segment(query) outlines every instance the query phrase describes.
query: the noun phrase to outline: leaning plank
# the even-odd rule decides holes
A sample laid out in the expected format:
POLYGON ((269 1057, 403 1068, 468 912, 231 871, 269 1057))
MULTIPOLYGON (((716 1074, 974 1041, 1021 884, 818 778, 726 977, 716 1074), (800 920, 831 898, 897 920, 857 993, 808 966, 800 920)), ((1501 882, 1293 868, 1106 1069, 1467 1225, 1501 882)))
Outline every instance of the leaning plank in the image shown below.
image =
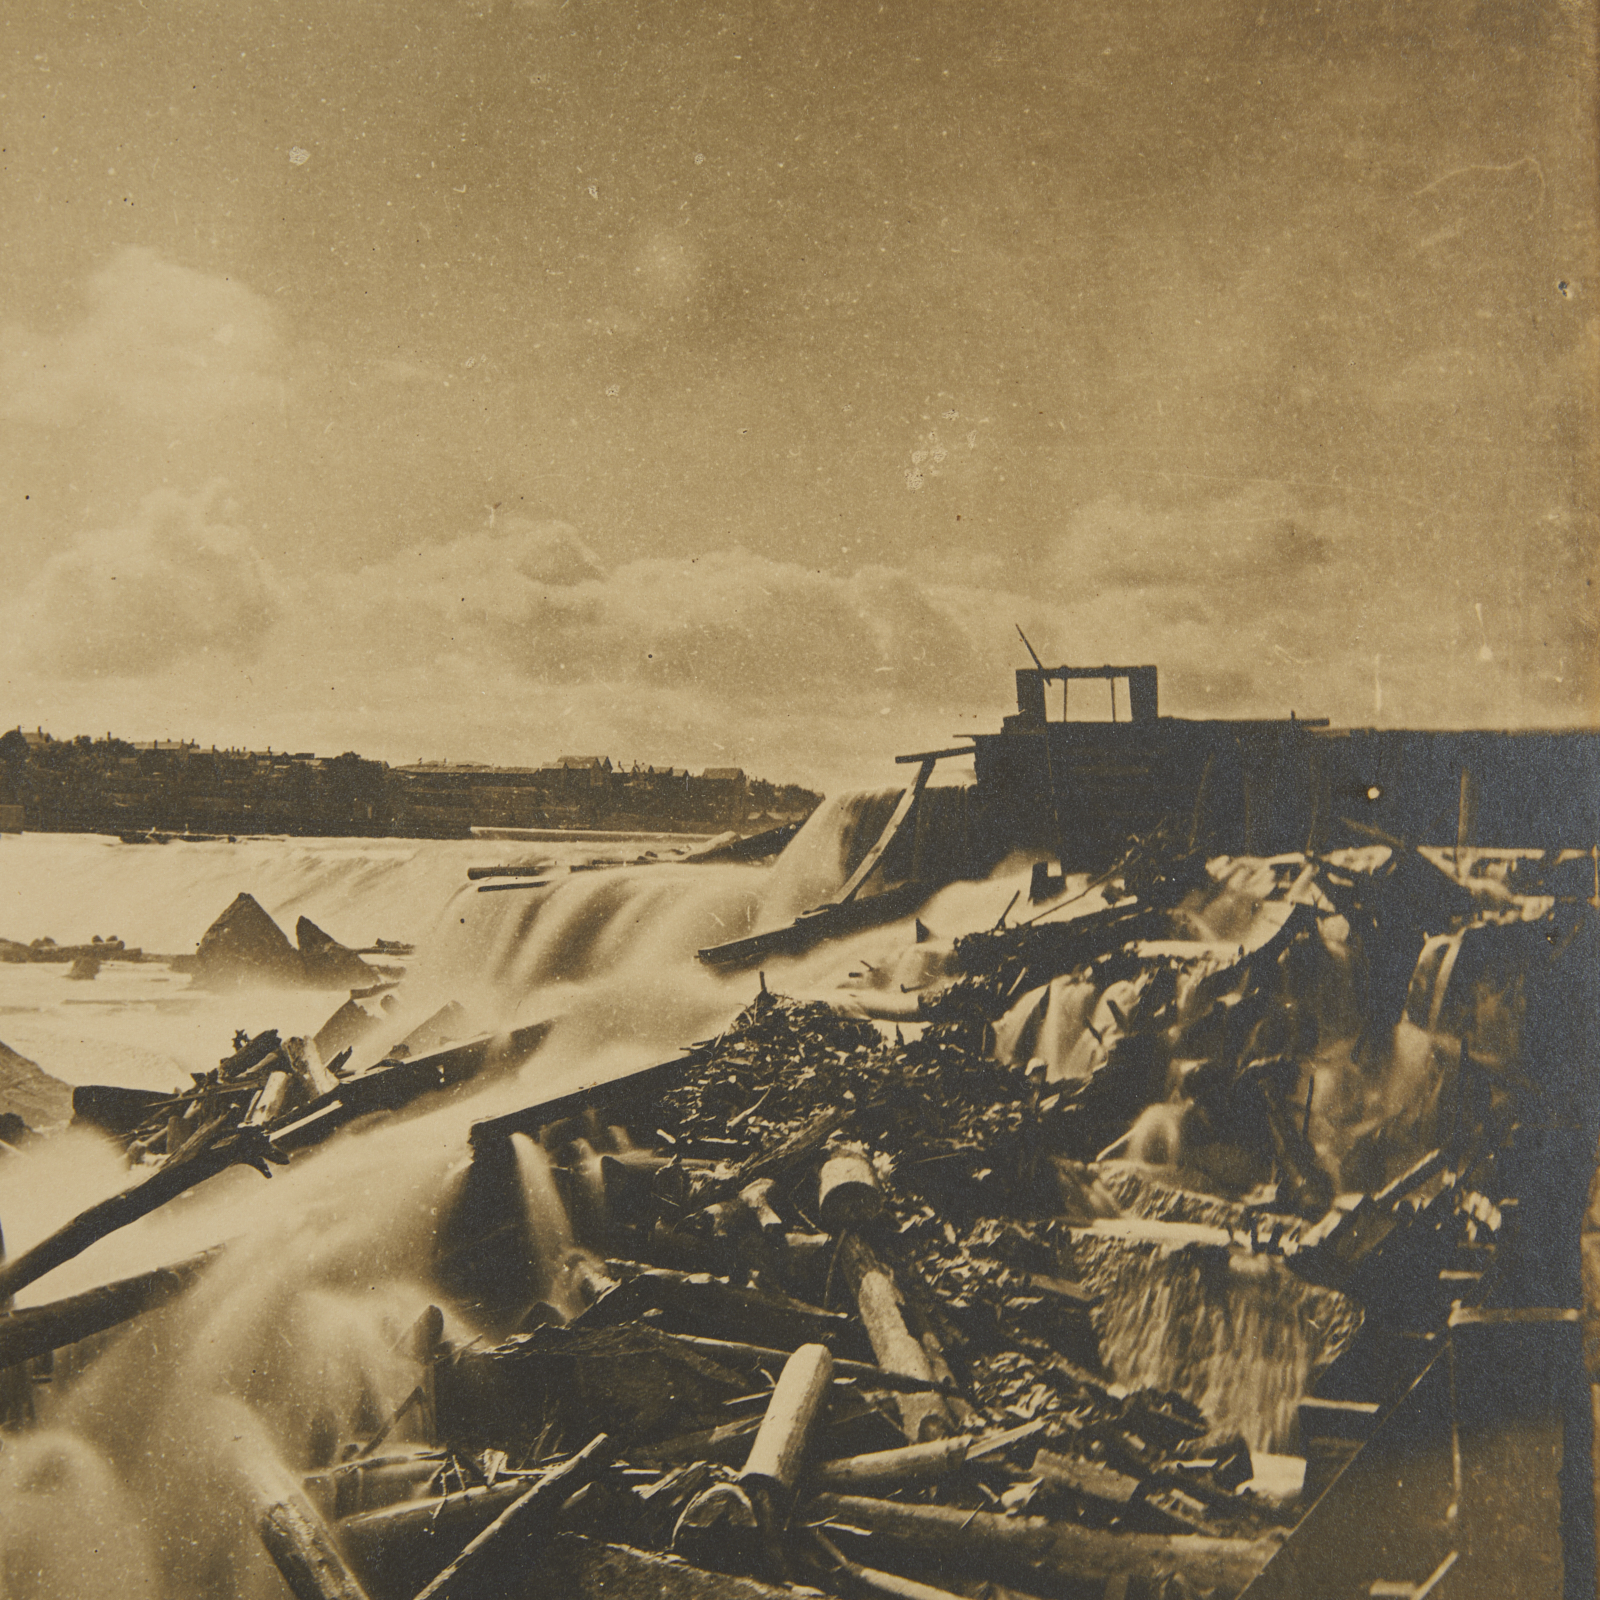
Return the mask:
POLYGON ((0 1314, 0 1368, 24 1362, 118 1325, 160 1305, 182 1292, 221 1252, 220 1248, 206 1251, 178 1263, 121 1280, 46 1305, 0 1314))
POLYGON ((505 1594, 534 1541, 548 1536, 563 1502, 592 1479, 615 1455, 615 1445, 609 1436, 601 1432, 579 1451, 545 1474, 486 1528, 418 1595, 417 1600, 485 1600, 505 1594))
POLYGON ((810 1523, 830 1522, 919 1553, 962 1564, 961 1570, 1043 1576, 1052 1582, 1136 1579, 1155 1582, 1177 1574, 1201 1590, 1214 1589, 1218 1600, 1239 1594, 1275 1553, 1280 1542, 1272 1538, 1248 1539, 1107 1532, 1038 1517, 1013 1517, 952 1507, 906 1503, 822 1492, 810 1501, 805 1513, 810 1523))
POLYGON ((905 824, 934 770, 936 758, 923 760, 912 785, 903 792, 895 810, 879 838, 859 864, 856 870, 839 892, 837 903, 842 905, 851 902, 875 869, 905 824))

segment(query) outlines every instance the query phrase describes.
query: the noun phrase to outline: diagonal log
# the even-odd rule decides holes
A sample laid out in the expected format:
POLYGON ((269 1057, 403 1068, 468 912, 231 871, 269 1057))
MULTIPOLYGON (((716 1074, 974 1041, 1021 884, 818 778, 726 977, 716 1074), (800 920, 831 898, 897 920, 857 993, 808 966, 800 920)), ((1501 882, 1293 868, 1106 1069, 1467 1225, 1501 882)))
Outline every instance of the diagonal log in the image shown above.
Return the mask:
POLYGON ((873 1540, 952 1564, 953 1571, 993 1571, 996 1577, 1045 1578, 1052 1585, 1120 1579, 1156 1583, 1179 1574, 1191 1585, 1222 1597, 1239 1595, 1277 1550, 1279 1542, 1271 1537, 1252 1539, 1111 1532, 1035 1516, 1007 1516, 955 1507, 906 1503, 822 1492, 810 1501, 805 1515, 812 1526, 826 1521, 868 1534, 873 1540))
POLYGON ((507 1593, 519 1566, 526 1561, 531 1543, 552 1533, 556 1516, 567 1499, 590 1481, 615 1455, 615 1446, 609 1436, 601 1432, 575 1454, 544 1475, 487 1527, 417 1596, 417 1600, 486 1600, 507 1593))
POLYGON ((15 1310, 0 1316, 0 1368, 16 1365, 117 1326, 178 1296, 221 1253, 220 1246, 169 1266, 120 1280, 46 1305, 15 1310))
POLYGON ((200 1183, 233 1165, 249 1165, 268 1176, 268 1161, 280 1165, 287 1160, 258 1129, 241 1129, 176 1160, 168 1160, 148 1179, 88 1208, 36 1245, 0 1267, 0 1302, 10 1297, 109 1234, 141 1218, 200 1183))

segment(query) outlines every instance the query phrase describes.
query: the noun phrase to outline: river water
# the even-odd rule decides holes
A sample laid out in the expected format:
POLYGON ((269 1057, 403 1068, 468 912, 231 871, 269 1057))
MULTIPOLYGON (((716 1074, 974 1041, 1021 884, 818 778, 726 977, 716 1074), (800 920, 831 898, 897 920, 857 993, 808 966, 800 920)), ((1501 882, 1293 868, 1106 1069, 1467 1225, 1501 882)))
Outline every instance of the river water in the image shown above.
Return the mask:
MULTIPOLYGON (((190 1292, 109 1341, 64 1357, 37 1393, 38 1425, 0 1448, 0 1593, 61 1600, 101 1593, 189 1600, 281 1595, 281 1579, 261 1551, 237 1462, 241 1450, 271 1456, 296 1473, 326 1458, 328 1441, 372 1434, 418 1382, 406 1332, 440 1291, 431 1274, 435 1238, 468 1163, 468 1130, 475 1120, 669 1056, 724 1026, 757 992, 756 973, 717 974, 695 960, 695 950, 784 922, 835 894, 885 812, 884 793, 829 800, 774 866, 660 864, 566 873, 591 856, 635 854, 619 844, 265 839, 139 847, 93 837, 30 835, 0 839, 0 934, 23 941, 47 934, 63 944, 115 935, 151 951, 186 953, 239 891, 250 892, 288 933, 301 914, 352 947, 390 939, 414 944, 397 1011, 358 1067, 448 1000, 461 1004, 480 1031, 552 1018, 548 1041, 519 1072, 423 1115, 338 1134, 270 1179, 233 1168, 33 1284, 19 1303, 45 1302, 227 1242, 227 1252, 190 1292), (555 859, 560 869, 544 887, 478 893, 467 867, 555 859)), ((68 980, 65 966, 0 966, 0 1040, 63 1080, 169 1089, 226 1056, 234 1029, 313 1033, 344 995, 270 990, 207 994, 161 966, 108 964, 91 983, 68 980)), ((952 884, 911 917, 765 968, 773 990, 828 997, 909 1027, 919 983, 938 975, 951 936, 994 923, 1028 879, 1021 861, 981 883, 952 884)), ((73 1131, 0 1162, 0 1225, 13 1255, 129 1179, 117 1152, 92 1134, 73 1131)), ((446 1337, 463 1342, 485 1333, 445 1300, 446 1337)))

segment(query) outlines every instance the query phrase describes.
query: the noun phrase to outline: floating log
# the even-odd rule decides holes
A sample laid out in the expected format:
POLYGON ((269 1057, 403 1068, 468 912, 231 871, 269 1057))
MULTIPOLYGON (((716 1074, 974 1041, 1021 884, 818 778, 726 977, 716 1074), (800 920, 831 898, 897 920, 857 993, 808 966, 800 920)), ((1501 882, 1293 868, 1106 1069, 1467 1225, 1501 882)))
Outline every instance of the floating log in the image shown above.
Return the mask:
POLYGON ((1238 1595, 1280 1547, 1273 1536, 1251 1539, 1107 1532, 1038 1517, 1013 1517, 955 1507, 914 1504, 823 1492, 808 1502, 807 1515, 813 1522, 821 1518, 913 1550, 920 1555, 961 1563, 961 1569, 1044 1577, 1055 1583, 1121 1579, 1159 1581, 1177 1574, 1201 1591, 1212 1589, 1221 1597, 1238 1595))
MULTIPOLYGON (((859 1237, 852 1234, 842 1240, 839 1261, 857 1305, 870 1342, 881 1368, 924 1381, 931 1390, 935 1385, 935 1376, 923 1344, 907 1329, 891 1273, 859 1237)), ((914 1443, 956 1432, 948 1407, 938 1394, 914 1393, 897 1394, 896 1402, 907 1438, 914 1443)))
POLYGON ((203 1252, 178 1263, 117 1281, 47 1305, 15 1310, 0 1316, 0 1367, 11 1367, 112 1328, 164 1303, 181 1293, 221 1252, 220 1248, 203 1252))
POLYGON ((566 1500, 590 1481, 613 1457, 616 1449, 609 1436, 601 1432, 579 1451, 543 1475, 487 1527, 417 1596, 419 1600, 486 1600, 503 1595, 512 1581, 516 1565, 525 1558, 528 1545, 552 1532, 555 1517, 566 1500))

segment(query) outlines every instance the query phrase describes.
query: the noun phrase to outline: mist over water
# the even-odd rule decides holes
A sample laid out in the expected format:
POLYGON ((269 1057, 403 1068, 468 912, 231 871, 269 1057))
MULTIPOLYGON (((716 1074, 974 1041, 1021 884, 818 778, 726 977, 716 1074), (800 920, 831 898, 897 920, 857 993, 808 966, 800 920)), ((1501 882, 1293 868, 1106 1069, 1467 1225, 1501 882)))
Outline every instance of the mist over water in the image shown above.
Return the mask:
MULTIPOLYGON (((225 1244, 225 1252, 183 1296, 134 1323, 61 1353, 53 1382, 37 1386, 38 1424, 0 1449, 0 1566, 5 1594, 67 1600, 100 1591, 188 1600, 280 1594, 281 1582, 254 1533, 264 1480, 291 1481, 389 1422, 421 1377, 411 1331, 428 1304, 442 1306, 451 1341, 502 1335, 439 1284, 439 1240, 470 1177, 468 1135, 473 1122, 671 1055, 721 1030, 758 992, 755 970, 722 974, 696 961, 696 950, 774 926, 833 898, 892 810, 899 791, 889 789, 827 801, 774 866, 660 864, 567 873, 597 847, 488 842, 274 841, 154 848, 39 835, 4 841, 0 933, 74 940, 114 933, 147 948, 187 951, 237 892, 250 891, 286 930, 303 914, 351 945, 382 938, 415 942, 396 1009, 353 1062, 366 1065, 447 1001, 459 1003, 471 1034, 551 1019, 548 1039, 523 1067, 456 1098, 346 1129, 266 1180, 240 1167, 222 1174, 44 1277, 20 1298, 36 1305, 225 1244), (538 885, 480 895, 466 866, 536 861, 561 853, 560 870, 538 885)), ((1107 1250, 1104 1355, 1124 1382, 1177 1386, 1254 1444, 1283 1447, 1296 1399, 1327 1350, 1326 1317, 1302 1286, 1157 1251, 1107 1250)), ((234 1027, 311 1033, 345 998, 340 990, 206 993, 154 968, 106 968, 93 984, 68 984, 62 967, 0 967, 0 1038, 67 1079, 171 1088, 226 1054, 234 1027)), ((1013 861, 984 881, 949 884, 911 917, 763 965, 770 989, 824 997, 886 1026, 915 1017, 918 987, 947 971, 952 937, 993 923, 1027 885, 1028 863, 1013 861)), ((77 1130, 0 1163, 0 1225, 13 1255, 130 1179, 117 1149, 77 1130)), ((528 1255, 525 1299, 572 1313, 581 1305, 583 1242, 541 1146, 519 1137, 505 1194, 528 1255)), ((1180 1121, 1168 1108, 1172 1148, 1140 1147, 1153 1166, 1180 1164, 1180 1121)), ((425 1421, 415 1408, 393 1426, 385 1445, 425 1439, 425 1421)), ((1335 1115, 1332 1075, 1355 1070, 1328 1057, 1316 1117, 1335 1115)), ((1220 895, 1212 919, 1233 913, 1220 895)))
MULTIPOLYGON (((555 1018, 548 1042, 521 1070, 459 1100, 347 1130, 266 1179, 231 1169, 44 1277, 19 1299, 36 1305, 224 1244, 225 1252, 185 1295, 134 1323, 61 1353, 52 1383, 37 1386, 38 1424, 0 1449, 0 1571, 7 1596, 76 1600, 95 1592, 186 1600, 281 1594, 281 1581, 254 1534, 262 1472, 293 1478, 385 1425, 420 1378, 407 1334, 428 1304, 444 1304, 449 1339, 479 1334, 432 1278, 437 1231, 465 1172, 471 1123, 527 1103, 535 1090, 577 1086, 656 1059, 723 1027, 756 992, 755 973, 721 976, 695 959, 697 949, 781 923, 838 891, 863 828, 882 822, 883 795, 834 801, 801 832, 799 854, 781 867, 656 865, 566 873, 597 847, 493 842, 271 840, 133 847, 97 838, 29 835, 1 842, 0 934, 86 943, 95 933, 166 954, 186 953, 238 892, 250 892, 288 933, 301 914, 352 946, 382 938, 416 943, 395 1011, 355 1064, 372 1059, 444 1002, 459 1002, 475 1033, 555 1018), (465 867, 554 858, 560 868, 545 885, 483 895, 465 880, 465 867)), ((160 968, 109 965, 92 984, 68 984, 63 966, 0 968, 0 1039, 69 1081, 127 1082, 166 1090, 226 1055, 234 1027, 312 1033, 343 999, 342 992, 267 989, 211 994, 160 968)), ((118 1150, 96 1134, 75 1130, 0 1164, 0 1222, 13 1255, 130 1180, 118 1150)), ((575 1311, 571 1231, 543 1151, 522 1139, 517 1164, 536 1293, 575 1311)), ((401 1446, 422 1427, 415 1413, 395 1424, 388 1441, 401 1446)))

